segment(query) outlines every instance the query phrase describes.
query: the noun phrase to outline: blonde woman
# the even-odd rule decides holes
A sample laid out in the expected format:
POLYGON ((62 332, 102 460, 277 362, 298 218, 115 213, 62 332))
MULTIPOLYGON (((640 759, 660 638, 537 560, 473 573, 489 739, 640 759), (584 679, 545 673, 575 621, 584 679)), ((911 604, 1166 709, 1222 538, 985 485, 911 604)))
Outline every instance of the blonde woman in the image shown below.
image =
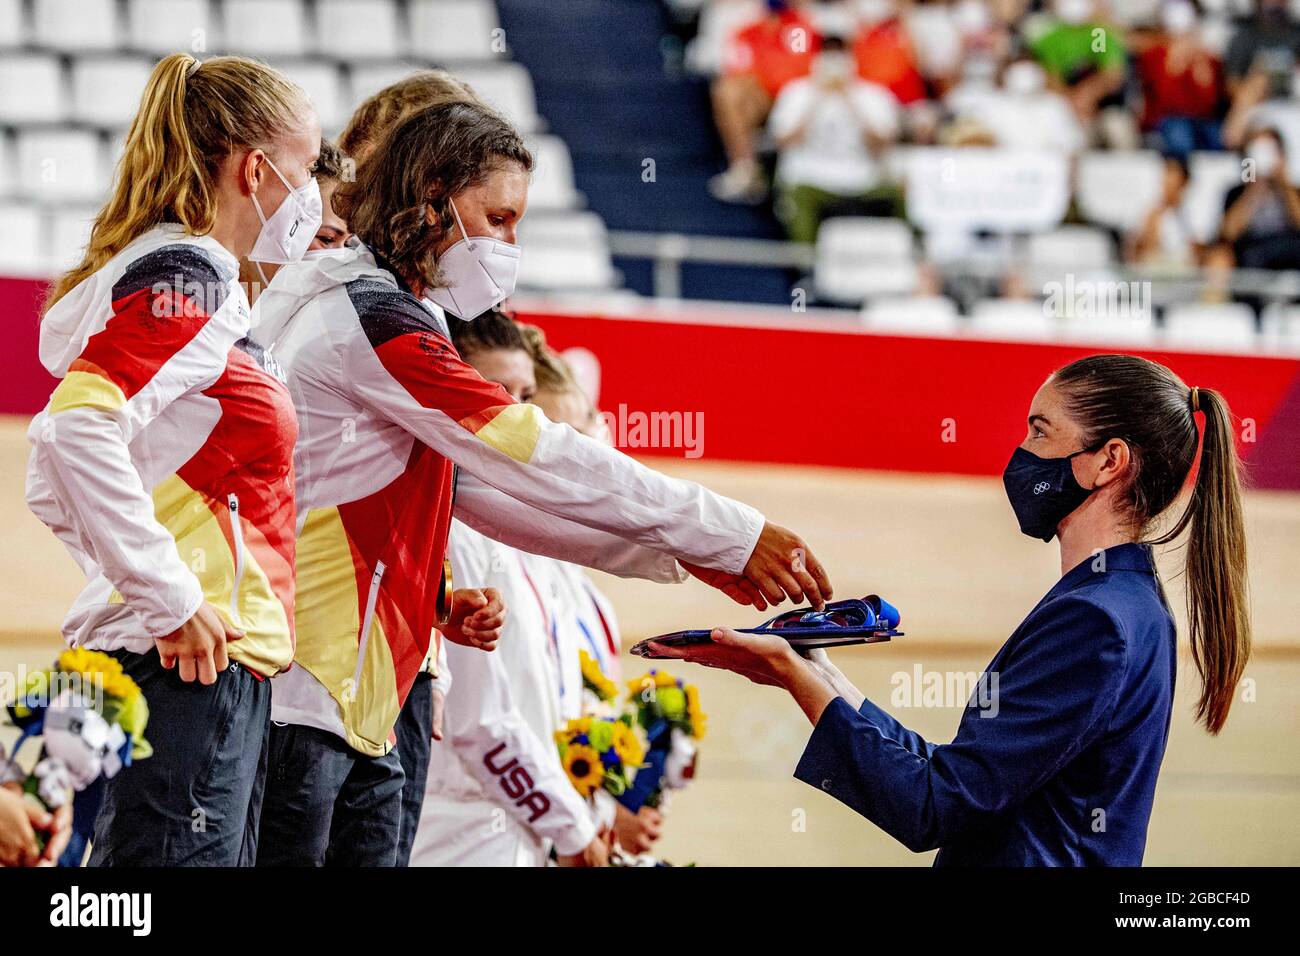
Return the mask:
POLYGON ((68 547, 88 581, 62 626, 68 643, 111 652, 147 695, 154 755, 125 769, 109 781, 94 838, 91 865, 236 865, 252 860, 270 707, 269 678, 292 663, 295 541, 292 453, 297 431, 292 400, 261 351, 248 342, 249 306, 238 280, 239 260, 252 256, 290 261, 301 256, 319 224, 319 198, 312 175, 321 136, 316 114, 303 92, 272 69, 240 57, 196 58, 175 53, 156 65, 127 138, 110 198, 96 220, 83 261, 56 283, 47 302, 40 337, 40 360, 61 381, 29 430, 28 504, 68 547))

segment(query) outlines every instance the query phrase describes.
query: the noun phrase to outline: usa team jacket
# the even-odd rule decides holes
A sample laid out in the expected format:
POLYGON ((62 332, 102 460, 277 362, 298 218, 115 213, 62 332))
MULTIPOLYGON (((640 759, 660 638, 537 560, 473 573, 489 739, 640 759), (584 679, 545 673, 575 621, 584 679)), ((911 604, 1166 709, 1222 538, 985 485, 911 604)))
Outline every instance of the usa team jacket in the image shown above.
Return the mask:
MULTIPOLYGON (((453 506, 453 463, 527 509, 519 521, 481 513, 479 524, 514 528, 518 537, 509 543, 548 552, 567 550, 566 540, 594 531, 613 556, 606 570, 679 580, 674 557, 733 572, 742 570, 762 529, 763 516, 754 509, 654 471, 566 426, 550 423, 535 406, 515 403, 503 389, 482 379, 437 329, 435 316, 361 246, 282 269, 255 305, 255 337, 283 365, 301 429, 295 455, 299 521, 297 606, 298 664, 273 690, 274 719, 332 730, 362 754, 387 753, 394 721, 431 643, 436 616, 436 600, 453 506)), ((599 561, 602 544, 581 550, 599 561)))
POLYGON ((29 508, 60 537, 89 580, 62 625, 68 643, 104 650, 122 648, 142 653, 187 621, 205 600, 247 636, 230 645, 230 656, 261 676, 271 676, 292 664, 295 525, 292 456, 297 424, 287 387, 266 369, 263 352, 248 340, 250 310, 238 277, 238 261, 212 238, 187 236, 179 226, 163 225, 143 235, 61 299, 42 319, 40 361, 61 381, 31 425, 27 493, 29 508))
POLYGON ((490 654, 448 643, 446 656, 455 680, 444 707, 444 741, 432 748, 424 803, 412 853, 414 866, 543 866, 552 845, 560 855, 575 855, 597 835, 593 814, 565 774, 553 736, 567 717, 560 695, 564 684, 581 685, 577 645, 566 644, 561 626, 566 612, 558 575, 562 562, 532 555, 486 537, 454 520, 449 547, 457 576, 466 586, 498 588, 509 610, 499 646, 490 654))

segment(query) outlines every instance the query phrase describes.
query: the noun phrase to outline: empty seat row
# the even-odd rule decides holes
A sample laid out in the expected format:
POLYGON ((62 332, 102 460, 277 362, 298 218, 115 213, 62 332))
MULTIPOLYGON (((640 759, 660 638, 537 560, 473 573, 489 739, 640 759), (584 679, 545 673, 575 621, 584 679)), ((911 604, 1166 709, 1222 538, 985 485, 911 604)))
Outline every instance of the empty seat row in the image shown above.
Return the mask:
MULTIPOLYGON (((122 137, 107 138, 93 131, 62 127, 33 127, 20 130, 13 138, 0 134, 0 197, 9 196, 35 202, 56 203, 102 201, 107 194, 113 168, 122 147, 122 137)), ((564 141, 554 136, 533 136, 527 140, 534 157, 534 170, 529 194, 530 208, 539 213, 576 208, 582 204, 582 197, 575 188, 572 161, 564 141)))
POLYGON ((27 45, 68 52, 127 49, 156 54, 178 51, 219 52, 224 49, 261 57, 319 55, 341 59, 413 56, 439 61, 488 60, 506 52, 494 0, 411 0, 403 4, 390 0, 233 0, 127 0, 122 18, 116 0, 35 0, 29 20, 22 0, 0 0, 0 48, 27 45))
MULTIPOLYGON (((619 286, 621 276, 613 267, 607 230, 601 217, 590 212, 531 215, 521 222, 520 241, 524 248, 518 283, 521 291, 574 292, 609 290, 619 286)), ((52 275, 77 262, 83 250, 98 206, 89 204, 41 205, 36 203, 0 200, 0 274, 52 275)))
POLYGON ((1138 348, 1158 345, 1186 351, 1252 351, 1262 349, 1300 353, 1300 306, 1276 306, 1266 309, 1259 329, 1252 309, 1239 303, 1210 304, 1186 303, 1169 306, 1159 326, 1149 308, 1123 315, 1055 314, 1042 301, 997 299, 977 302, 968 317, 960 316, 955 302, 945 297, 905 297, 876 299, 865 305, 861 314, 867 327, 878 333, 945 337, 969 333, 979 336, 1017 341, 1064 341, 1121 348, 1138 348))
MULTIPOLYGON (((90 54, 76 57, 66 71, 61 57, 46 53, 22 52, 0 56, 0 124, 50 123, 71 120, 108 129, 126 127, 134 115, 155 61, 143 56, 90 54)), ((356 104, 382 87, 420 67, 411 63, 358 64, 347 70, 329 61, 283 61, 279 65, 308 92, 317 108, 324 129, 331 132, 341 127, 356 104)), ((526 133, 541 128, 530 74, 521 64, 504 62, 458 68, 457 74, 526 133)))

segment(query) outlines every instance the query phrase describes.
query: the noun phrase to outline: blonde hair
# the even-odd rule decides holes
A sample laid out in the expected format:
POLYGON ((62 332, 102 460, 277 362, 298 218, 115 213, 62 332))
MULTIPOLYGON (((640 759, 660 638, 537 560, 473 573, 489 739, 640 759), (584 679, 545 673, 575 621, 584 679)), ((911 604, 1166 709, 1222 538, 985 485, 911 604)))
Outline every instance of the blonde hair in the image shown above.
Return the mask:
POLYGON ((163 58, 152 71, 127 137, 110 197, 95 219, 83 261, 60 278, 45 301, 45 310, 150 228, 166 222, 182 224, 188 234, 203 235, 212 230, 217 212, 216 183, 219 164, 236 149, 268 148, 300 124, 311 103, 303 91, 272 68, 249 58, 226 56, 201 61, 180 52, 163 58))
POLYGON ((543 330, 536 326, 524 323, 516 323, 523 339, 526 349, 534 363, 534 373, 537 389, 543 391, 565 392, 582 390, 566 361, 547 344, 543 330))
POLYGON ((338 139, 339 148, 359 164, 365 161, 374 148, 396 124, 416 111, 452 102, 482 103, 470 86, 445 70, 429 69, 418 71, 382 89, 365 100, 356 110, 338 139))

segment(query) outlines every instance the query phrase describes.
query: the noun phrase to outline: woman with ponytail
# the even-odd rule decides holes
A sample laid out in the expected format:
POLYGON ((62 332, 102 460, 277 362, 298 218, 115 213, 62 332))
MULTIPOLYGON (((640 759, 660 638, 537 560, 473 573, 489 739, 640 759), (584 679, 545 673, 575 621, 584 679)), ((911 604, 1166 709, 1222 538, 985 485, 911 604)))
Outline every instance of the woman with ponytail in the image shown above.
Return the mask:
POLYGON ((1191 649, 1202 683, 1196 715, 1212 735, 1222 730, 1249 655, 1250 636, 1239 468, 1228 405, 1217 391, 1184 385, 1168 368, 1142 358, 1112 354, 1087 357, 1056 371, 1037 392, 1029 409, 1028 432, 1004 472, 1004 484, 1021 531, 1045 542, 1058 538, 1062 576, 995 656, 970 699, 954 740, 942 746, 927 742, 863 696, 821 651, 800 658, 785 640, 715 630, 714 643, 682 651, 661 647, 661 654, 728 669, 788 689, 815 728, 795 775, 846 803, 916 852, 938 848, 937 865, 1140 865, 1153 797, 1170 725, 1176 664, 1176 629, 1153 561, 1152 548, 1186 535, 1186 582, 1191 649), (1190 483, 1186 506, 1175 504, 1190 483))
POLYGON ((270 705, 269 677, 290 665, 293 655, 294 511, 292 461, 296 422, 289 393, 265 355, 248 341, 250 309, 237 277, 241 258, 288 263, 303 253, 319 224, 319 200, 312 173, 321 137, 315 113, 303 92, 267 66, 234 56, 199 61, 178 53, 157 63, 130 129, 109 198, 96 220, 83 260, 53 285, 42 322, 39 357, 60 382, 29 430, 28 504, 77 559, 88 580, 62 627, 69 644, 111 652, 143 689, 151 709, 152 756, 123 769, 108 782, 94 837, 93 865, 230 865, 251 862, 270 705))

